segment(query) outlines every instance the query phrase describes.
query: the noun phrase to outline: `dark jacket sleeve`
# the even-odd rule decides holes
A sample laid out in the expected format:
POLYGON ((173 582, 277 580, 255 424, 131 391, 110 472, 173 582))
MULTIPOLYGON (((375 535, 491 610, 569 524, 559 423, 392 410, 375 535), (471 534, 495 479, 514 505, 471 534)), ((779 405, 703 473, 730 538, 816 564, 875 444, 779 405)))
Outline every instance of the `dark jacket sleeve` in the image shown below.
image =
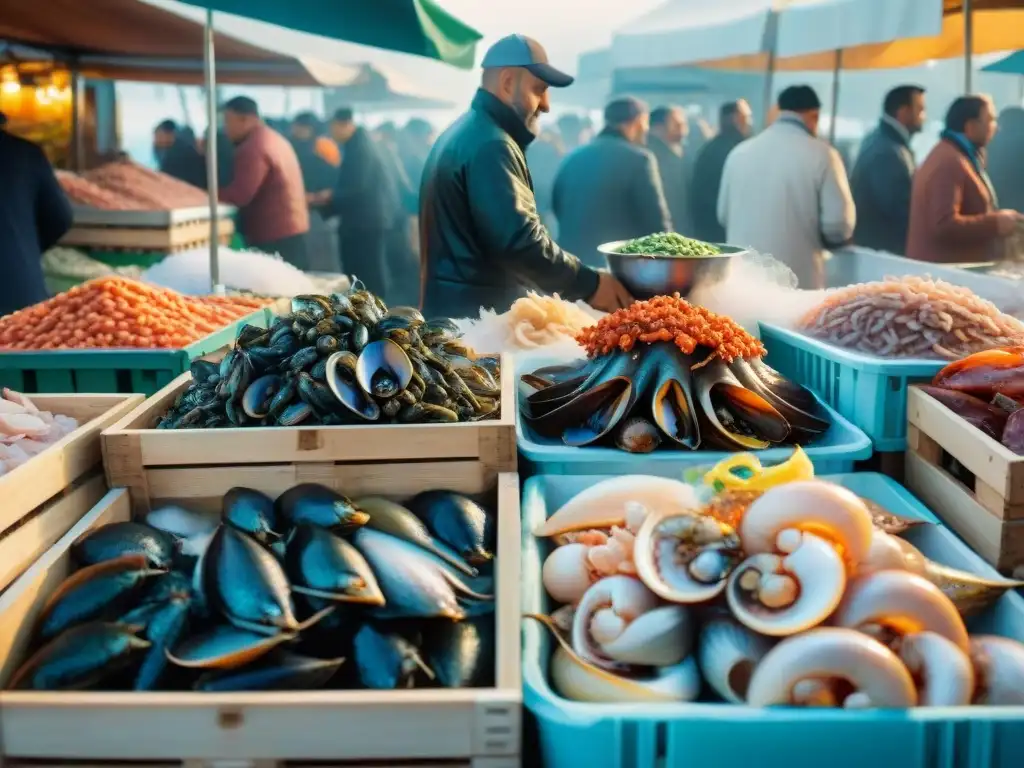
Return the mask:
POLYGON ((887 226, 891 231, 894 241, 906 243, 908 231, 912 183, 914 169, 902 152, 895 145, 877 150, 867 177, 867 181, 873 198, 887 214, 887 226))
POLYGON ((49 163, 42 151, 36 147, 39 182, 35 207, 39 242, 41 249, 45 251, 52 247, 70 230, 73 220, 72 208, 49 163))
POLYGON ((521 282, 533 285, 547 292, 558 292, 567 300, 587 299, 596 291, 599 280, 597 272, 585 266, 575 257, 562 250, 549 236, 539 217, 533 192, 526 180, 526 170, 523 160, 514 156, 512 148, 506 142, 498 140, 484 144, 470 161, 466 171, 466 182, 473 223, 490 257, 496 260, 521 282))
POLYGON ((632 197, 636 210, 636 220, 643 230, 649 233, 673 231, 673 225, 669 211, 656 158, 652 153, 646 152, 638 158, 639 169, 633 176, 634 180, 632 197))
POLYGON ((361 145, 347 148, 342 161, 333 195, 333 206, 336 211, 343 214, 346 209, 371 194, 373 181, 372 168, 372 159, 369 154, 369 148, 361 145))

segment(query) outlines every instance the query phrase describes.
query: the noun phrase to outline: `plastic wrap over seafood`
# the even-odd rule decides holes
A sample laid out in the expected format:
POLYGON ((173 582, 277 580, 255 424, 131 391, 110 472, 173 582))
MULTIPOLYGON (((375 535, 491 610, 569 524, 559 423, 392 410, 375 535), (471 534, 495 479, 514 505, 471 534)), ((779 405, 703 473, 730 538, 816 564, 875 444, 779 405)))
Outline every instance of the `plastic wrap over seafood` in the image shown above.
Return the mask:
POLYGON ((914 522, 866 501, 844 487, 813 477, 813 469, 799 453, 779 466, 763 468, 748 454, 728 458, 696 480, 702 486, 687 493, 678 481, 635 475, 601 481, 566 502, 533 532, 557 544, 545 560, 543 584, 555 604, 547 615, 529 614, 552 634, 550 676, 553 687, 565 698, 596 703, 692 701, 702 685, 726 702, 761 707, 778 705, 857 709, 1020 704, 1024 669, 1024 643, 1008 638, 969 635, 965 617, 985 612, 1019 582, 975 575, 932 561, 899 534, 912 530, 914 522), (603 532, 609 536, 624 525, 632 535, 629 566, 602 570, 592 559, 585 538, 603 532), (750 475, 740 479, 731 470, 746 467, 750 475))
POLYGON ((823 302, 799 320, 798 328, 810 335, 840 346, 883 357, 929 358, 952 359, 993 347, 1024 343, 1024 323, 999 311, 995 305, 979 297, 970 290, 938 280, 914 276, 887 278, 883 281, 852 285, 832 292, 823 302))
POLYGON ((675 294, 632 304, 580 332, 577 339, 590 356, 586 361, 537 369, 521 377, 522 385, 536 390, 521 399, 522 418, 539 434, 578 447, 607 442, 630 452, 645 453, 664 445, 674 450, 707 447, 721 450, 764 449, 772 445, 810 442, 831 426, 814 395, 800 385, 787 380, 763 362, 764 349, 760 342, 731 320, 690 304, 675 294))
MULTIPOLYGON (((12 678, 11 687, 40 690, 173 690, 224 691, 347 688, 479 687, 493 685, 495 654, 494 577, 494 514, 467 497, 447 491, 430 491, 413 498, 412 509, 392 500, 368 496, 365 512, 348 498, 327 487, 303 483, 273 499, 254 489, 238 487, 224 495, 219 514, 194 512, 174 505, 152 511, 143 522, 118 522, 93 529, 71 546, 71 559, 79 567, 49 595, 32 628, 37 645, 12 678)), ((626 613, 635 594, 614 595, 609 603, 596 592, 590 603, 595 624, 594 651, 612 659, 635 652, 637 630, 619 632, 602 610, 606 602, 626 613)), ((686 632, 677 608, 667 606, 653 618, 663 632, 686 632)))

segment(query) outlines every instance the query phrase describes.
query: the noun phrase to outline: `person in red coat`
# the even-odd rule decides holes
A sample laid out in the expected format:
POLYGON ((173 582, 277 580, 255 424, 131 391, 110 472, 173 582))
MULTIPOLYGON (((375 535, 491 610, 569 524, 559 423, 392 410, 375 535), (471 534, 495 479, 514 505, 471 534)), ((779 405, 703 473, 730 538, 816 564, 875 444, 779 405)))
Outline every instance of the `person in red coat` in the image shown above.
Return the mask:
POLYGON ((307 265, 306 238, 310 225, 302 173, 296 153, 288 140, 265 124, 254 100, 240 95, 224 105, 224 131, 235 146, 234 175, 230 184, 219 191, 220 202, 237 206, 240 210, 241 232, 248 246, 267 253, 280 254, 285 260, 301 269, 307 265))
POLYGON ((1001 256, 999 246, 1017 227, 1022 215, 1013 210, 999 210, 997 197, 985 169, 985 149, 997 130, 994 104, 988 96, 969 95, 957 98, 949 109, 941 139, 915 173, 912 185, 909 226, 906 256, 917 260, 942 263, 972 263, 988 261, 1001 256))

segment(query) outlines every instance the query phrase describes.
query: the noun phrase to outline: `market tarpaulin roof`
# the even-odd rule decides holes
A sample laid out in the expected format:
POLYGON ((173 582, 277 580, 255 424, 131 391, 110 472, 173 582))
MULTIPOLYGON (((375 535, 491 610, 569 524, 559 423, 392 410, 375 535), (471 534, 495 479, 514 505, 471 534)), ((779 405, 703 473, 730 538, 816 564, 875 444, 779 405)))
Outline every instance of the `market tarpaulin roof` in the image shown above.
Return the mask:
MULTIPOLYGON (((42 0, 33 4, 22 0, 0 0, 0 39, 45 50, 76 62, 87 77, 190 84, 203 82, 204 29, 202 24, 166 10, 133 0, 42 0)), ((216 35, 218 81, 226 83, 306 86, 347 84, 360 75, 358 67, 285 56, 223 34, 216 35)))
MULTIPOLYGON (((779 15, 779 48, 774 64, 776 71, 831 71, 836 63, 836 50, 842 50, 842 69, 847 70, 866 70, 916 66, 931 60, 964 56, 964 0, 894 0, 890 7, 894 8, 905 3, 905 13, 916 15, 917 21, 907 20, 907 32, 888 41, 852 40, 844 45, 819 37, 808 31, 801 32, 794 26, 790 27, 792 37, 802 37, 808 43, 803 51, 787 48, 784 44, 787 16, 793 16, 791 8, 779 15), (933 24, 935 32, 913 35, 909 31, 919 25, 923 28, 933 24)), ((1024 47, 1024 0, 972 0, 973 37, 972 52, 978 54, 1006 51, 1024 47)), ((769 56, 762 52, 758 54, 698 62, 703 66, 721 69, 762 71, 767 68, 769 56)), ((853 10, 874 0, 841 0, 853 10)))
POLYGON ((1024 51, 1017 51, 1007 56, 1000 59, 982 68, 986 72, 990 72, 1006 74, 1024 75, 1024 51))
POLYGON ((717 68, 739 69, 765 69, 771 49, 779 58, 802 56, 828 50, 827 64, 819 68, 831 69, 834 64, 834 50, 886 43, 899 38, 935 35, 941 31, 941 0, 743 0, 715 5, 699 0, 671 0, 617 32, 613 40, 613 56, 617 67, 704 65, 712 62, 717 68))
POLYGON ((444 10, 433 0, 181 0, 190 5, 268 22, 280 26, 329 38, 412 54, 438 60, 466 70, 474 66, 476 45, 483 35, 444 10))

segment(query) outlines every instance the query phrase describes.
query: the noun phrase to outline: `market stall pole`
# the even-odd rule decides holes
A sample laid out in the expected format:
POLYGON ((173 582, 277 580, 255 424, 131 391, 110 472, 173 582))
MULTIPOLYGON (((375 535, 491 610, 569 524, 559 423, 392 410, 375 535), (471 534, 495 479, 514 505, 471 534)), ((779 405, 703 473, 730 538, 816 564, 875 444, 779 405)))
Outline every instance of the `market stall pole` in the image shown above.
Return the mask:
POLYGON ((220 283, 219 256, 219 209, 217 120, 216 69, 214 27, 214 11, 207 8, 204 35, 204 74, 206 85, 207 127, 206 155, 207 189, 209 198, 210 270, 212 293, 224 294, 224 287, 220 283))
POLYGON ((972 0, 963 0, 964 48, 963 54, 965 71, 964 88, 965 93, 971 93, 973 81, 973 45, 974 41, 973 26, 973 15, 972 0))

